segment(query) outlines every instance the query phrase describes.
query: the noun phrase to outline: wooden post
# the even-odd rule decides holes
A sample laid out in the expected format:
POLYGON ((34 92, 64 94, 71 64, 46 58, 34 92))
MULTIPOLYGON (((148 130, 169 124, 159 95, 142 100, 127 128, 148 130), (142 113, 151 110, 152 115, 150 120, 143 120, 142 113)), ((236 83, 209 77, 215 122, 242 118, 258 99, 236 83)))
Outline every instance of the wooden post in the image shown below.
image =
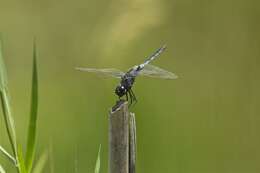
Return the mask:
POLYGON ((109 116, 109 169, 110 173, 129 173, 129 118, 128 107, 127 102, 123 101, 119 101, 116 106, 114 106, 109 116))
POLYGON ((129 122, 129 173, 135 173, 136 167, 136 128, 135 115, 134 113, 130 113, 129 122))
POLYGON ((109 115, 109 169, 110 173, 135 173, 136 163, 136 128, 135 117, 134 113, 128 113, 128 105, 126 101, 120 100, 112 109, 109 115))

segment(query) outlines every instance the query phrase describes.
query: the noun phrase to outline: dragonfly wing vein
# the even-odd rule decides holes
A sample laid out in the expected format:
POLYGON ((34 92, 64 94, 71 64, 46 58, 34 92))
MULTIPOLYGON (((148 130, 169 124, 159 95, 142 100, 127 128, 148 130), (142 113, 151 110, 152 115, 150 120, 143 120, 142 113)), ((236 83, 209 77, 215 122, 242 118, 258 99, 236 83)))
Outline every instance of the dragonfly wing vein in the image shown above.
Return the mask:
POLYGON ((138 75, 152 77, 156 78, 169 79, 177 79, 178 77, 178 76, 171 72, 165 70, 153 65, 147 64, 139 73, 138 75))
POLYGON ((124 76, 125 73, 117 69, 109 68, 98 69, 94 68, 87 68, 77 67, 76 70, 87 72, 90 72, 103 75, 109 76, 117 78, 122 78, 120 77, 124 76))

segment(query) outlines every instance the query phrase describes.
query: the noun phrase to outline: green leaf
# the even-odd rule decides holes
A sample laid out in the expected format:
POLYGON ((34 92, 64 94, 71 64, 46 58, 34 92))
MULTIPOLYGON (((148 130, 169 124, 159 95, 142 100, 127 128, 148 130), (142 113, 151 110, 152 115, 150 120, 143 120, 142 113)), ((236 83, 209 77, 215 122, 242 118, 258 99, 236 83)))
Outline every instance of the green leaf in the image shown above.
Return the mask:
POLYGON ((54 168, 54 156, 53 147, 52 138, 50 141, 48 153, 50 154, 48 154, 49 156, 50 170, 49 172, 51 173, 54 173, 55 169, 54 168))
POLYGON ((32 79, 31 98, 31 108, 29 125, 28 129, 27 144, 27 151, 25 161, 26 168, 28 172, 29 173, 31 172, 35 154, 36 139, 37 121, 38 100, 38 80, 37 67, 37 63, 36 46, 34 42, 33 53, 33 66, 32 79))
POLYGON ((9 160, 15 164, 16 164, 16 161, 14 157, 10 154, 1 146, 0 145, 0 150, 9 160))
POLYGON ((2 46, 2 40, 1 36, 2 37, 0 33, 0 90, 2 90, 7 86, 7 82, 6 71, 3 59, 2 46))
POLYGON ((1 165, 0 163, 0 173, 7 173, 5 171, 1 165))
POLYGON ((10 98, 8 92, 7 80, 5 68, 2 51, 2 41, 0 37, 0 100, 2 108, 4 119, 5 124, 7 132, 8 137, 11 144, 11 147, 14 155, 16 156, 17 154, 16 137, 14 121, 12 116, 10 102, 10 98))
POLYGON ((27 173, 27 170, 26 169, 24 160, 22 152, 20 145, 18 145, 17 152, 17 158, 18 162, 17 165, 19 172, 20 173, 27 173))
POLYGON ((95 173, 99 173, 100 171, 100 154, 101 150, 101 146, 100 144, 98 154, 95 167, 95 173))
POLYGON ((48 159, 48 155, 47 152, 44 152, 36 163, 34 169, 33 168, 33 173, 42 173, 45 165, 48 159))

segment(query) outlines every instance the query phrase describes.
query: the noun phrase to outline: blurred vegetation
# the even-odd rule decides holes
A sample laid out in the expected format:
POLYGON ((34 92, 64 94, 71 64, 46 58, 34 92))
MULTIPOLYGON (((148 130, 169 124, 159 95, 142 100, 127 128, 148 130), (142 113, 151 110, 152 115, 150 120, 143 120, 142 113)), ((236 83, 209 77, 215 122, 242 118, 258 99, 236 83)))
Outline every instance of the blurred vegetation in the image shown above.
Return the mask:
MULTIPOLYGON (((8 73, 9 85, 18 141, 25 145, 29 118, 31 92, 30 94, 32 41, 36 36, 38 49, 39 95, 38 127, 36 149, 36 161, 45 149, 49 149, 49 162, 44 172, 93 172, 99 144, 102 143, 101 162, 101 172, 107 172, 108 110, 115 103, 114 88, 118 81, 114 79, 102 78, 95 75, 75 71, 74 66, 101 67, 112 67, 125 70, 137 63, 141 62, 156 49, 163 44, 167 44, 168 48, 154 64, 176 73, 180 79, 173 81, 167 81, 140 77, 136 81, 134 90, 139 102, 131 110, 136 113, 138 149, 137 171, 153 173, 161 172, 168 173, 176 172, 181 173, 227 173, 231 172, 244 173, 256 173, 260 171, 260 140, 259 136, 260 128, 260 110, 258 104, 260 96, 259 64, 260 26, 259 20, 260 2, 255 0, 197 1, 187 0, 163 1, 143 0, 123 1, 115 0, 85 1, 81 0, 71 1, 67 0, 61 1, 20 1, 16 0, 10 1, 1 0, 0 13, 0 30, 3 34, 4 46, 3 51, 8 73)), ((3 119, 0 115, 0 142, 7 150, 11 151, 6 134, 3 119)), ((4 157, 0 156, 0 164, 8 172, 14 172, 11 165, 4 157)))
MULTIPOLYGON (((6 74, 6 70, 3 56, 2 45, 2 40, 0 37, 0 96, 0 100, 3 117, 6 134, 8 137, 8 141, 12 150, 10 154, 5 148, 0 145, 0 154, 6 157, 17 171, 17 173, 41 173, 44 167, 47 160, 46 153, 43 154, 34 166, 36 142, 37 130, 37 123, 38 101, 38 83, 37 60, 36 49, 36 45, 34 42, 33 53, 33 65, 32 76, 31 99, 31 109, 28 127, 28 135, 25 137, 27 138, 26 153, 25 158, 23 152, 21 145, 17 140, 15 122, 13 115, 9 92, 8 83, 8 78, 6 74)), ((0 165, 0 173, 5 173, 5 169, 0 165)))

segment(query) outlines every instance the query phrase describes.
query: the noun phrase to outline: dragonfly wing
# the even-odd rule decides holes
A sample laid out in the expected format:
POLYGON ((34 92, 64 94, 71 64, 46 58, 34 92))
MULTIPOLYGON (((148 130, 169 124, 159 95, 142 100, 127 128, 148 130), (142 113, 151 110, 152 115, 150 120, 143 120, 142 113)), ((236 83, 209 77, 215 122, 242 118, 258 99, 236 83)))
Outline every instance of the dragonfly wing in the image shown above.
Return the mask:
POLYGON ((171 72, 165 70, 153 65, 148 64, 144 66, 144 68, 140 71, 138 75, 146 76, 151 77, 157 78, 168 79, 177 79, 178 77, 178 76, 171 72))
POLYGON ((77 67, 76 70, 87 72, 90 72, 103 75, 117 78, 120 78, 125 75, 125 73, 119 70, 111 68, 98 69, 94 68, 87 68, 77 67))

